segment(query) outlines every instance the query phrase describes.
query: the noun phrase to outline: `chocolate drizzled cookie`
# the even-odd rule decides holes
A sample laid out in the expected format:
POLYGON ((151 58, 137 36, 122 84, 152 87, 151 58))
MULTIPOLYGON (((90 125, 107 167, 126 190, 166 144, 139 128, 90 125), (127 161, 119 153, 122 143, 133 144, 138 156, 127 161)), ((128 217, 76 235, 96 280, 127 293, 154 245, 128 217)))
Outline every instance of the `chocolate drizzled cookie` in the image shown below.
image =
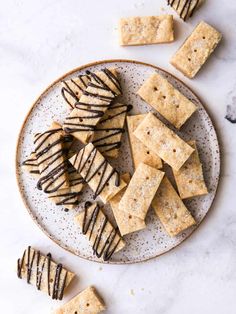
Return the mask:
POLYGON ((40 251, 36 250, 29 246, 24 252, 22 258, 17 260, 17 276, 21 279, 25 279, 29 285, 30 284, 35 285, 37 289, 46 292, 53 299, 57 299, 61 300, 63 298, 64 292, 67 287, 70 283, 73 278, 74 278, 74 274, 64 268, 62 264, 58 264, 53 261, 50 252, 46 256, 42 255, 40 251))
POLYGON ((87 237, 90 242, 92 246, 93 252, 98 258, 102 257, 106 261, 110 259, 114 253, 122 249, 125 245, 118 231, 118 228, 114 228, 103 211, 97 203, 86 202, 85 205, 84 211, 78 214, 75 218, 75 220, 79 225, 82 229, 82 233, 87 237))

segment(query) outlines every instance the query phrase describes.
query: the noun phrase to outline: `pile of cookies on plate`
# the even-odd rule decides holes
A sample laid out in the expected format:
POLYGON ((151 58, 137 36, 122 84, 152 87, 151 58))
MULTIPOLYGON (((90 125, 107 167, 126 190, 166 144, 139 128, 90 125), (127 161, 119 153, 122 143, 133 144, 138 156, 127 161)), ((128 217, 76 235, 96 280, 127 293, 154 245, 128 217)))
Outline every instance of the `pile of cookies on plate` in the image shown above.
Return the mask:
MULTIPOLYGON (((72 209, 79 204, 83 188, 87 185, 91 188, 94 194, 94 199, 99 198, 104 204, 110 203, 116 222, 117 227, 113 226, 103 208, 96 202, 85 202, 83 211, 76 215, 75 220, 82 232, 90 241, 94 254, 106 261, 125 246, 124 235, 146 228, 145 219, 150 206, 154 208, 157 216, 170 236, 175 236, 187 228, 195 225, 195 221, 181 199, 207 194, 207 190, 203 176, 202 167, 194 140, 187 143, 152 113, 131 115, 131 105, 116 103, 116 97, 122 93, 119 77, 116 68, 106 68, 95 72, 88 72, 84 75, 73 78, 62 82, 62 96, 71 109, 62 126, 54 121, 49 129, 34 136, 34 150, 30 157, 22 165, 31 173, 38 176, 37 187, 45 193, 52 202, 72 209), (122 141, 122 136, 125 130, 125 120, 127 125, 131 151, 135 171, 131 177, 129 173, 119 173, 112 165, 112 160, 118 156, 122 141), (162 169, 164 161, 172 168, 179 194, 176 191, 162 169), (83 144, 82 149, 74 150, 78 141, 83 144)), ((136 93, 178 130, 194 113, 197 109, 195 104, 188 99, 158 73, 154 71, 136 93)))

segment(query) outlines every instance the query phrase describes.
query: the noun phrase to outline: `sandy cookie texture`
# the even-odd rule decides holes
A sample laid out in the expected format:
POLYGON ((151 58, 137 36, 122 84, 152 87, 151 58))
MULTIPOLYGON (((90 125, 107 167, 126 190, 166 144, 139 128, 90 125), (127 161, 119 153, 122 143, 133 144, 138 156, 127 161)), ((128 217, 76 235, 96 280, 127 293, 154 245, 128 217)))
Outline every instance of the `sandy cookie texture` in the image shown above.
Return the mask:
POLYGON ((20 279, 24 279, 29 284, 34 285, 37 289, 42 291, 46 293, 53 299, 57 299, 61 300, 63 297, 66 289, 74 277, 75 275, 74 273, 69 271, 61 264, 54 262, 50 253, 46 255, 41 254, 40 250, 36 250, 29 246, 24 252, 22 258, 19 258, 17 262, 17 274, 20 279))
POLYGON ((178 171, 174 170, 173 171, 178 190, 181 198, 184 199, 196 196, 206 195, 208 192, 204 179, 202 166, 197 149, 196 143, 195 141, 191 141, 187 143, 196 150, 193 153, 180 169, 178 171))
POLYGON ((134 135, 141 141, 174 169, 179 170, 184 163, 190 156, 193 153, 194 149, 184 141, 174 132, 170 129, 163 123, 152 113, 148 113, 148 114, 145 118, 140 124, 134 132, 134 135))
POLYGON ((168 82, 164 77, 157 73, 153 73, 144 83, 138 91, 137 94, 145 101, 149 104, 163 116, 167 120, 178 129, 186 122, 197 109, 194 103, 188 99, 168 82))
POLYGON ((173 21, 173 15, 161 15, 159 16, 132 17, 130 17, 121 19, 119 25, 120 45, 126 46, 127 45, 143 45, 165 43, 171 42, 174 40, 173 21))
POLYGON ((164 227, 170 236, 177 236, 181 232, 186 229, 192 226, 196 223, 194 219, 173 187, 167 177, 164 177, 161 183, 156 195, 152 202, 152 205, 154 209, 156 214, 159 218, 164 227))
POLYGON ((204 22, 200 22, 189 37, 186 40, 183 44, 170 60, 171 64, 184 74, 184 75, 192 79, 196 75, 206 61, 212 53, 220 41, 222 36, 217 30, 208 24, 204 22))
POLYGON ((81 292, 73 298, 68 302, 53 312, 53 314, 97 314, 105 310, 106 308, 104 302, 99 295, 97 291, 94 287, 91 286, 81 292))

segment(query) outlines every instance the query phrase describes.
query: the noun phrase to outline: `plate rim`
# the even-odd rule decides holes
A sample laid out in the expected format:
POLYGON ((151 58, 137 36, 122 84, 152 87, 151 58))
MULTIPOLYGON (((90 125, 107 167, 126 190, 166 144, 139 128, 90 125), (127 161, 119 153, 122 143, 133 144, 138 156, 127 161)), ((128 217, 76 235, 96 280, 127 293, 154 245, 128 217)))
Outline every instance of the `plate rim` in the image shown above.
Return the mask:
POLYGON ((222 160, 221 155, 221 150, 219 142, 219 138, 216 129, 215 125, 208 111, 205 107, 205 105, 199 97, 187 84, 177 77, 168 71, 160 67, 153 64, 137 60, 129 59, 107 59, 103 60, 95 61, 84 64, 69 71, 65 73, 61 76, 55 80, 44 89, 35 100, 28 111, 25 117, 18 133, 17 138, 15 154, 15 172, 17 185, 19 193, 28 213, 33 221, 39 228, 52 242, 56 244, 63 249, 72 254, 84 260, 101 264, 116 265, 120 265, 137 264, 142 263, 158 258, 180 246, 184 242, 192 236, 192 235, 199 227, 206 218, 211 210, 215 201, 219 187, 222 169, 221 164, 222 160), (32 211, 25 198, 22 190, 20 186, 20 176, 18 170, 19 164, 18 159, 19 153, 20 143, 25 125, 30 115, 34 108, 37 104, 42 98, 53 86, 57 84, 61 81, 66 77, 78 71, 84 70, 86 68, 99 65, 105 63, 120 63, 125 61, 126 63, 142 65, 146 66, 151 67, 155 70, 160 70, 167 74, 171 76, 175 79, 183 84, 185 88, 189 89, 192 93, 199 101, 202 105, 207 114, 209 119, 211 123, 216 136, 218 153, 219 159, 219 170, 216 187, 215 193, 213 197, 212 202, 207 212, 199 224, 190 232, 186 238, 175 246, 160 254, 153 256, 147 258, 139 261, 130 261, 124 262, 114 261, 105 263, 99 260, 94 260, 89 257, 79 256, 76 252, 69 248, 63 245, 48 232, 42 227, 33 214, 32 211))

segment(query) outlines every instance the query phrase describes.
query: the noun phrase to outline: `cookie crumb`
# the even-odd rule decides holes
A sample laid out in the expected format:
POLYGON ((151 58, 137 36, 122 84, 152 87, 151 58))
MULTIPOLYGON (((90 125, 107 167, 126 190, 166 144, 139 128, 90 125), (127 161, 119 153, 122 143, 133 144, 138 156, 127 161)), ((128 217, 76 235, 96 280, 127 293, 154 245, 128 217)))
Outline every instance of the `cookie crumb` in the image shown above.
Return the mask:
POLYGON ((130 289, 130 295, 134 296, 135 294, 133 289, 130 289))

